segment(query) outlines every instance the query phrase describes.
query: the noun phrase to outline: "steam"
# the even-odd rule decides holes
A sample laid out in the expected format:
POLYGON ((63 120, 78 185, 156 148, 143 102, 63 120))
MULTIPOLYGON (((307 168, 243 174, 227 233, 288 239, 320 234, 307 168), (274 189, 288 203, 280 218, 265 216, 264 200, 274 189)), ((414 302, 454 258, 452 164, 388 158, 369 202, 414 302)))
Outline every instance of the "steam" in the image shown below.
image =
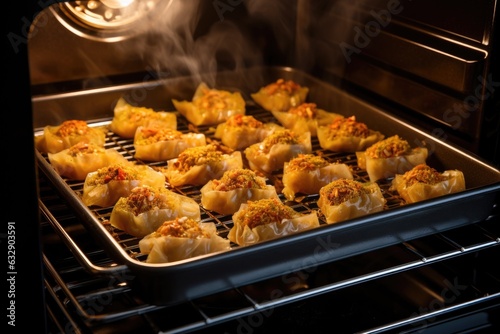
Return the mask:
MULTIPOLYGON (((168 0, 166 6, 155 11, 143 26, 137 27, 140 37, 134 39, 133 48, 148 66, 160 73, 165 73, 169 76, 189 75, 196 78, 203 74, 216 73, 221 70, 235 70, 255 66, 284 65, 307 71, 316 68, 327 68, 340 77, 349 62, 343 49, 339 45, 353 46, 348 52, 360 52, 353 27, 365 24, 365 20, 370 18, 366 9, 379 3, 386 7, 383 0, 325 1, 312 2, 308 0, 286 1, 252 0, 220 0, 210 1, 198 0, 180 1, 168 0)), ((213 85, 216 77, 212 77, 208 85, 213 85)))
MULTIPOLYGON (((232 12, 226 12, 227 17, 223 20, 218 19, 216 8, 212 7, 212 2, 202 1, 171 1, 165 10, 152 16, 146 25, 138 27, 142 37, 134 40, 134 52, 138 53, 143 60, 160 73, 167 73, 171 76, 186 75, 196 77, 201 74, 214 73, 221 69, 234 70, 249 66, 263 64, 262 51, 255 43, 248 28, 240 22, 231 19, 232 12)), ((245 8, 234 8, 236 12, 245 8)), ((131 50, 123 50, 127 53, 131 50)), ((210 85, 214 82, 206 82, 210 85)), ((237 6, 245 7, 241 4, 237 6)))

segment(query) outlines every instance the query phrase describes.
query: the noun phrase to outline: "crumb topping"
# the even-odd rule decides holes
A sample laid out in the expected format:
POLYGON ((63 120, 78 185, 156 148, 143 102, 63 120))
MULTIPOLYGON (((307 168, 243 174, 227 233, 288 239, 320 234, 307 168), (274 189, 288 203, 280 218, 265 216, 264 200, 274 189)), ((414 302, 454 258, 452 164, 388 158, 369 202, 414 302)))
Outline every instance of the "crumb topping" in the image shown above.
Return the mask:
POLYGON ((284 79, 280 78, 275 82, 270 84, 265 87, 264 88, 264 92, 269 95, 273 95, 279 93, 293 94, 300 90, 301 86, 293 81, 289 80, 285 81, 284 79))
POLYGON ((201 228, 199 222, 198 222, 191 218, 185 217, 178 217, 169 221, 165 221, 157 230, 154 234, 155 237, 164 236, 169 236, 181 238, 199 239, 200 238, 210 238, 210 234, 201 228))
POLYGON ((378 142, 366 149, 365 154, 372 158, 385 158, 401 156, 407 154, 411 153, 411 148, 408 142, 397 135, 393 136, 378 142))
POLYGON ((124 109, 127 111, 117 116, 122 119, 126 119, 131 122, 134 123, 141 122, 142 120, 149 119, 154 119, 159 118, 159 115, 152 109, 144 107, 137 107, 131 106, 130 108, 124 109))
POLYGON ((370 135, 370 131, 365 123, 357 122, 355 116, 345 117, 347 118, 340 117, 336 118, 329 126, 329 131, 330 137, 340 137, 351 136, 365 138, 370 135))
POLYGON ((148 186, 139 186, 132 189, 126 201, 127 206, 132 213, 136 216, 140 214, 148 211, 161 209, 168 208, 168 204, 166 196, 168 194, 166 193, 148 186))
POLYGON ((300 143, 298 136, 292 131, 288 129, 276 131, 264 139, 261 144, 261 149, 264 153, 268 153, 272 147, 277 144, 282 144, 295 145, 300 143))
POLYGON ((422 183, 432 185, 445 181, 449 178, 440 173, 435 169, 425 164, 419 164, 410 170, 404 173, 402 177, 405 185, 408 187, 414 184, 418 183, 422 183))
POLYGON ((94 185, 99 184, 106 184, 112 181, 125 181, 136 180, 140 179, 141 174, 133 165, 129 166, 122 164, 115 164, 117 165, 112 165, 101 168, 96 171, 96 176, 93 182, 94 185))
POLYGON ((139 139, 134 144, 145 145, 152 144, 157 142, 166 141, 178 140, 182 139, 182 132, 172 129, 166 128, 149 127, 145 128, 140 128, 140 135, 139 139))
POLYGON ((86 121, 80 120, 69 120, 62 122, 56 133, 58 135, 62 137, 66 137, 74 135, 85 135, 89 130, 90 129, 86 121))
POLYGON ((75 157, 87 154, 90 154, 105 153, 105 148, 100 146, 93 143, 81 142, 80 142, 68 148, 68 155, 72 157, 75 157))
POLYGON ((300 216, 301 214, 295 211, 290 207, 283 204, 279 199, 273 198, 268 199, 263 199, 256 201, 247 201, 247 207, 241 212, 237 212, 238 216, 242 218, 241 223, 251 228, 261 225, 272 223, 278 223, 285 219, 292 219, 300 216))
POLYGON ((307 118, 312 119, 317 117, 317 113, 318 113, 317 109, 317 105, 314 103, 303 103, 295 107, 289 108, 288 113, 294 114, 304 118, 307 118))
POLYGON ((201 96, 197 97, 193 100, 193 104, 197 107, 201 109, 208 110, 222 110, 228 107, 226 100, 230 97, 231 93, 223 90, 218 90, 214 89, 204 88, 201 96))
POLYGON ((223 175, 219 180, 212 180, 215 191, 228 191, 236 189, 244 188, 253 189, 266 189, 266 183, 264 177, 260 177, 253 171, 248 169, 240 168, 242 169, 237 169, 226 171, 223 175))
POLYGON ((324 158, 320 156, 312 154, 298 154, 295 158, 291 159, 288 163, 288 170, 293 171, 299 170, 304 171, 310 171, 328 166, 330 163, 324 158))
POLYGON ((249 115, 235 114, 227 119, 226 124, 227 126, 236 127, 242 127, 259 128, 263 127, 263 123, 253 117, 253 116, 249 115))
POLYGON ((337 179, 320 189, 320 196, 326 198, 331 205, 339 205, 351 199, 358 197, 363 194, 367 194, 371 192, 360 182, 355 180, 345 179, 337 179))
POLYGON ((224 157, 224 153, 220 150, 219 150, 217 145, 213 144, 209 144, 207 145, 187 148, 187 149, 180 153, 176 161, 174 162, 173 167, 177 170, 183 172, 187 171, 191 168, 196 165, 204 165, 211 164, 222 161, 224 157))

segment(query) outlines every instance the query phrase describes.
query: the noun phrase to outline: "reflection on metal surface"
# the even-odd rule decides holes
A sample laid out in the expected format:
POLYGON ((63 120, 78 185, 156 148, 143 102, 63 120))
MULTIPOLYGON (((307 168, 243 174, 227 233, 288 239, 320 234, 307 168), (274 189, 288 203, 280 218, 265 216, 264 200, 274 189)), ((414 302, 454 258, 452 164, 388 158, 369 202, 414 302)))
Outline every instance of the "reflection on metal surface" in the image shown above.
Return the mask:
POLYGON ((158 13, 162 10, 167 8, 171 1, 151 0, 142 1, 140 0, 92 0, 90 1, 81 1, 63 2, 56 6, 51 7, 55 16, 67 29, 80 36, 91 39, 112 42, 122 40, 131 36, 140 30, 140 24, 146 22, 149 16, 158 13))

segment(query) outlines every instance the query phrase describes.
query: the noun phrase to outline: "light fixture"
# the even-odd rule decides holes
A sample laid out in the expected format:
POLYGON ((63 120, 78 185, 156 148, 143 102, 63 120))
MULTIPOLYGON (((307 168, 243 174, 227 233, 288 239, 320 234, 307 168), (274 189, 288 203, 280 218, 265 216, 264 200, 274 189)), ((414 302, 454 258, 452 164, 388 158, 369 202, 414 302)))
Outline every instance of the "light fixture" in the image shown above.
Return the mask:
POLYGON ((61 3, 57 6, 51 7, 56 18, 67 28, 76 34, 83 37, 111 42, 121 40, 131 36, 139 30, 141 22, 149 16, 158 14, 161 10, 167 7, 171 0, 91 0, 89 1, 74 1, 61 3))

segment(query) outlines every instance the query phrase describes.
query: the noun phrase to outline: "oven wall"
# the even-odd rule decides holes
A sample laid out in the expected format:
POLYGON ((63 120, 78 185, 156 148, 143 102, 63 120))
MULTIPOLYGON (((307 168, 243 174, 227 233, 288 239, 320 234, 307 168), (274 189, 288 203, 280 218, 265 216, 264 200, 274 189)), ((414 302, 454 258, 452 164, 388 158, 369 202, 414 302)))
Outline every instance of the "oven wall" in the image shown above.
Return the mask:
POLYGON ((440 139, 452 142, 499 165, 499 136, 500 112, 498 94, 499 86, 498 67, 493 60, 498 51, 496 15, 497 1, 463 1, 459 4, 452 0, 438 1, 381 0, 333 1, 312 2, 299 0, 299 11, 306 26, 298 30, 304 35, 298 38, 307 46, 300 49, 312 50, 307 57, 300 57, 300 66, 347 89, 355 91, 370 100, 427 129, 440 139))
POLYGON ((74 32, 75 28, 67 29, 67 16, 59 4, 54 4, 39 14, 33 28, 36 33, 31 35, 29 43, 30 51, 31 79, 36 95, 106 86, 120 81, 147 80, 157 77, 171 77, 242 68, 263 65, 293 65, 295 33, 297 10, 296 1, 265 1, 261 0, 239 1, 214 1, 192 0, 186 1, 164 0, 159 2, 155 15, 146 17, 131 28, 119 33, 76 27, 82 31, 74 32))

